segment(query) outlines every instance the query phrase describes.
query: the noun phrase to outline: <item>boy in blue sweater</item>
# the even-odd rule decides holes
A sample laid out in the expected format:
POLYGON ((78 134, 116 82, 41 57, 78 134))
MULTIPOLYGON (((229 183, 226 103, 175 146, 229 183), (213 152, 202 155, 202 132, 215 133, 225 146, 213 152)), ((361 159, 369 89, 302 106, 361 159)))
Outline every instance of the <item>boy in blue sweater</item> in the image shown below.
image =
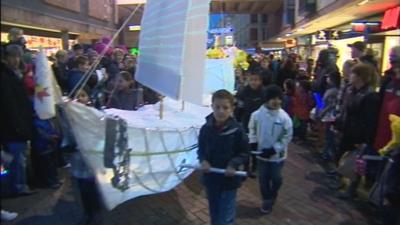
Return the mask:
POLYGON ((206 117, 206 124, 201 127, 199 138, 198 156, 203 173, 202 180, 205 187, 208 201, 212 225, 234 225, 236 202, 236 192, 242 183, 242 178, 234 175, 237 169, 248 160, 248 140, 246 134, 237 121, 232 116, 234 105, 234 98, 227 90, 219 90, 212 95, 212 105, 213 113, 206 117), (209 169, 212 167, 226 169, 226 174, 209 173, 209 169))

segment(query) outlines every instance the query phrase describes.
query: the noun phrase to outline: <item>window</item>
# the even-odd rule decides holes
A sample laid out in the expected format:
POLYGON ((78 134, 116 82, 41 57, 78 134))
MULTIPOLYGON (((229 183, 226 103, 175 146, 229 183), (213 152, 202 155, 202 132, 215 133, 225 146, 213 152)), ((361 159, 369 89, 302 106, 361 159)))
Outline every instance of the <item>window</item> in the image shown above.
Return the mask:
POLYGON ((254 41, 258 40, 258 32, 257 28, 251 28, 250 31, 250 40, 254 41))
POLYGON ((265 23, 263 24, 268 23, 268 15, 266 14, 262 14, 262 23, 265 23))
POLYGON ((253 23, 257 23, 258 21, 258 15, 256 14, 251 14, 250 18, 250 22, 253 23))
POLYGON ((262 40, 266 40, 267 38, 267 32, 266 28, 263 28, 262 31, 262 40))

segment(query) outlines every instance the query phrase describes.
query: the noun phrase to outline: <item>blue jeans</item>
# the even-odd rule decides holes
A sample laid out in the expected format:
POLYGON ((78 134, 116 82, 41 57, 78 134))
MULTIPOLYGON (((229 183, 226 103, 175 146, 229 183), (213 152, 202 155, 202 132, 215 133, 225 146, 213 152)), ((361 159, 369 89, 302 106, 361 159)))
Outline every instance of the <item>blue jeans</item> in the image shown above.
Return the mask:
POLYGON ((335 137, 335 135, 331 129, 331 124, 329 123, 327 124, 325 124, 325 142, 324 153, 330 160, 333 157, 336 150, 335 137))
POLYGON ((270 202, 270 204, 274 204, 273 203, 277 197, 278 193, 279 190, 282 184, 282 170, 284 163, 283 161, 279 162, 269 162, 258 160, 259 181, 260 189, 263 201, 263 205, 265 201, 266 202, 270 202))
POLYGON ((206 187, 206 191, 209 205, 209 211, 211 219, 211 225, 234 225, 235 216, 236 212, 236 197, 237 189, 229 190, 222 190, 217 187, 206 187))
POLYGON ((16 194, 24 192, 29 190, 27 185, 26 166, 26 155, 28 147, 27 142, 9 142, 4 145, 5 151, 12 155, 13 159, 9 165, 9 170, 10 172, 9 177, 11 185, 11 193, 16 194))

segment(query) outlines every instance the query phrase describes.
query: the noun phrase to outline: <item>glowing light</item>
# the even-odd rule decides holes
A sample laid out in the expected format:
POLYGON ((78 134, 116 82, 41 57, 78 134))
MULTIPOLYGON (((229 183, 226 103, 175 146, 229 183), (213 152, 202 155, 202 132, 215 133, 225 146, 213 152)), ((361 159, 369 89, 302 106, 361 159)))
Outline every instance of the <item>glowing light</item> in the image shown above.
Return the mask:
POLYGON ((365 5, 365 4, 369 2, 369 0, 364 0, 356 4, 359 6, 365 5))
POLYGON ((124 5, 139 4, 144 4, 148 1, 144 0, 117 0, 116 4, 119 5, 124 5))
POLYGON ((129 31, 140 31, 141 30, 141 26, 139 25, 131 25, 128 27, 129 31))

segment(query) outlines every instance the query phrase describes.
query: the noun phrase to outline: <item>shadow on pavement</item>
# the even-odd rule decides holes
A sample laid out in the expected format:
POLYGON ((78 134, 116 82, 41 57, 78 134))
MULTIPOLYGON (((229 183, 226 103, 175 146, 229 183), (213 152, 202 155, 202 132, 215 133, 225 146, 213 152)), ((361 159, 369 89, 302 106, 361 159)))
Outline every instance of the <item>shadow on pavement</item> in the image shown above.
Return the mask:
POLYGON ((63 200, 59 200, 48 215, 37 215, 12 222, 1 222, 1 224, 6 225, 74 225, 78 225, 78 223, 82 214, 79 206, 77 206, 76 202, 67 201, 63 200))
POLYGON ((264 216, 260 211, 260 209, 258 205, 257 205, 253 202, 249 202, 241 200, 237 204, 237 218, 242 218, 257 219, 264 216))
POLYGON ((169 192, 139 197, 121 204, 111 211, 106 212, 102 215, 103 219, 100 225, 140 225, 151 224, 164 225, 183 224, 186 217, 185 215, 185 211, 179 201, 178 196, 175 190, 169 191, 169 192))

